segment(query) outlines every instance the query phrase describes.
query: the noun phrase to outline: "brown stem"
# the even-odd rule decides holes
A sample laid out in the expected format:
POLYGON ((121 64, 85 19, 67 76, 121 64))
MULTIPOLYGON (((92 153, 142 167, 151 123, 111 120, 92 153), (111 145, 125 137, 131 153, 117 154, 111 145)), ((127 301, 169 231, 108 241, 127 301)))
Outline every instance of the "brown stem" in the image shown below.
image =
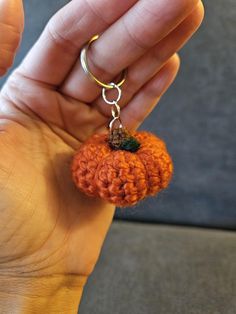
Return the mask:
POLYGON ((140 148, 140 144, 138 140, 129 133, 127 129, 123 128, 116 128, 110 131, 109 142, 110 147, 114 150, 123 150, 131 152, 135 152, 140 148))

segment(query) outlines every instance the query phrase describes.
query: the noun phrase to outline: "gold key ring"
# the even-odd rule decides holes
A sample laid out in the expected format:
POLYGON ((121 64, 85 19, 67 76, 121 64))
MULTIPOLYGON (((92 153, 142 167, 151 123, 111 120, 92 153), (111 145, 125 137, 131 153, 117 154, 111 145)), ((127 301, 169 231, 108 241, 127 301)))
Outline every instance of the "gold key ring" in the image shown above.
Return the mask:
MULTIPOLYGON (((80 57, 82 67, 86 74, 88 74, 92 80, 93 80, 100 86, 106 89, 112 89, 114 88, 113 85, 101 82, 100 80, 96 78, 90 70, 88 65, 87 54, 89 48, 92 42, 93 42, 99 38, 99 35, 96 35, 91 38, 91 40, 82 48, 81 52, 80 57)), ((121 75, 122 75, 121 81, 115 84, 115 85, 119 87, 122 86, 126 79, 127 73, 127 69, 123 70, 121 75)))

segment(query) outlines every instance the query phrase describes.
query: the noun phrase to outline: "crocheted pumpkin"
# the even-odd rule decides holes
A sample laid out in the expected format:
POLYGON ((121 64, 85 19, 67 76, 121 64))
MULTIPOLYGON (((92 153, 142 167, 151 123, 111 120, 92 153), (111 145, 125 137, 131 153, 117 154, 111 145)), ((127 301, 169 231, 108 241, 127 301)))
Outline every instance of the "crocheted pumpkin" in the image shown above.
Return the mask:
POLYGON ((168 186, 173 172, 173 164, 163 141, 152 134, 147 132, 135 132, 132 137, 126 130, 115 129, 110 135, 104 134, 95 134, 87 141, 82 145, 74 157, 72 164, 72 173, 74 182, 78 188, 89 196, 100 197, 105 200, 118 206, 122 207, 134 205, 139 201, 150 195, 154 195, 168 186))

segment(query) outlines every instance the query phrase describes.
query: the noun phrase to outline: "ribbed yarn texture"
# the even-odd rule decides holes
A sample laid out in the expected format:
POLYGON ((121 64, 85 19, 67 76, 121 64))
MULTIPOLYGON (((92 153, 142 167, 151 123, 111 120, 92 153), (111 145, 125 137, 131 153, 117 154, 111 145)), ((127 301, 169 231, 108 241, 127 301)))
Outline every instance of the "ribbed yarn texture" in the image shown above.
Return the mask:
POLYGON ((171 179, 173 172, 173 163, 167 151, 165 143, 161 139, 150 133, 142 131, 134 133, 133 136, 139 141, 141 145, 138 151, 134 153, 122 150, 112 150, 108 143, 108 135, 104 134, 95 134, 87 141, 82 145, 75 155, 72 164, 72 174, 74 182, 79 189, 89 196, 100 197, 105 200, 120 207, 126 207, 134 205, 148 196, 153 196, 167 187, 171 179))

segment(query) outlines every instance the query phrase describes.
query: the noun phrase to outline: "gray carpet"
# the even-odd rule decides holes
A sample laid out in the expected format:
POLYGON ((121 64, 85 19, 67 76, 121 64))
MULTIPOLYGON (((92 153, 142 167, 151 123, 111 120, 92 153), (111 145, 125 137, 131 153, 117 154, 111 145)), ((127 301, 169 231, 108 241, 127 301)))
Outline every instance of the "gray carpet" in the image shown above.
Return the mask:
POLYGON ((98 264, 85 289, 80 308, 79 314, 214 314, 236 314, 236 233, 231 232, 207 230, 194 228, 166 227, 155 225, 122 222, 124 223, 114 223, 106 242, 98 264))

